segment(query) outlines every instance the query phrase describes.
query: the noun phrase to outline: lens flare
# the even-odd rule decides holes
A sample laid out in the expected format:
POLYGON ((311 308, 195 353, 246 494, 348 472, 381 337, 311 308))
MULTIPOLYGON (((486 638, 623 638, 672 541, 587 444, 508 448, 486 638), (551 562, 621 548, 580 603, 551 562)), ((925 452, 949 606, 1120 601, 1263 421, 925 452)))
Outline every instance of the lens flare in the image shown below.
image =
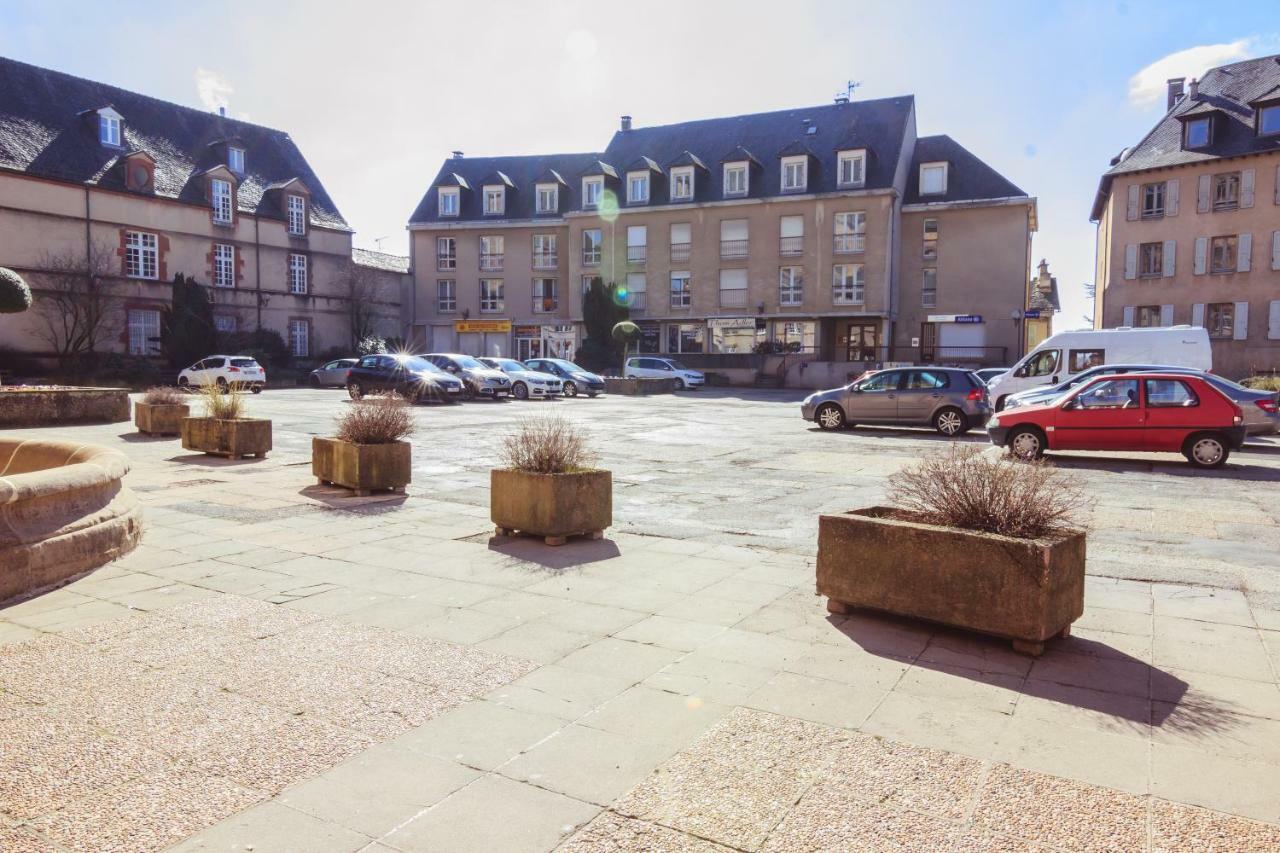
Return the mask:
POLYGON ((619 206, 617 194, 611 190, 606 189, 603 193, 598 210, 599 217, 604 221, 612 223, 618 218, 619 212, 619 206))
POLYGON ((632 297, 630 291, 624 286, 619 286, 614 289, 612 299, 618 306, 629 307, 632 303, 632 297))

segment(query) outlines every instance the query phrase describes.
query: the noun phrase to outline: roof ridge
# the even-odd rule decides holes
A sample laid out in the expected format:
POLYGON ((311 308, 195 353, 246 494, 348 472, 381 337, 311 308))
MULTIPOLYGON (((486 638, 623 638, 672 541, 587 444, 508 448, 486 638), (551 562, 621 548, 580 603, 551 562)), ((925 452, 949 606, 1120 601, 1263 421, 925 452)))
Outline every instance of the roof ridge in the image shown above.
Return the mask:
MULTIPOLYGON (((889 102, 902 100, 913 101, 915 95, 908 94, 867 100, 820 104, 811 106, 784 108, 783 109, 685 120, 665 124, 633 127, 628 133, 668 128, 683 125, 747 118, 754 118, 795 113, 815 109, 831 109, 889 102)), ((616 134, 625 131, 615 131, 616 134)))

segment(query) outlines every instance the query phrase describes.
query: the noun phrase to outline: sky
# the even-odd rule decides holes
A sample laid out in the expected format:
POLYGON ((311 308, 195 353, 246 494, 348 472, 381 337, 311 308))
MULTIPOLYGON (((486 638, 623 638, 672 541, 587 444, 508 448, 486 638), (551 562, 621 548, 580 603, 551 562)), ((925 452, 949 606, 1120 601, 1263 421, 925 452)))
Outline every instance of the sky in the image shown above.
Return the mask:
POLYGON ((1229 14, 1210 13, 1202 2, 929 2, 652 0, 642 3, 564 0, 509 2, 286 2, 64 2, 60 0, 0 0, 0 54, 199 108, 226 107, 230 115, 289 132, 355 231, 356 246, 408 254, 405 222, 451 150, 479 156, 602 150, 625 113, 641 126, 828 103, 853 80, 855 100, 914 94, 920 135, 947 133, 1038 200, 1039 228, 1033 243, 1033 264, 1044 257, 1058 280, 1064 306, 1055 328, 1083 327, 1089 306, 1082 286, 1093 279, 1095 226, 1087 220, 1100 175, 1120 149, 1136 144, 1164 112, 1165 78, 1198 75, 1213 65, 1280 52, 1280 25, 1273 2, 1232 1, 1229 14))

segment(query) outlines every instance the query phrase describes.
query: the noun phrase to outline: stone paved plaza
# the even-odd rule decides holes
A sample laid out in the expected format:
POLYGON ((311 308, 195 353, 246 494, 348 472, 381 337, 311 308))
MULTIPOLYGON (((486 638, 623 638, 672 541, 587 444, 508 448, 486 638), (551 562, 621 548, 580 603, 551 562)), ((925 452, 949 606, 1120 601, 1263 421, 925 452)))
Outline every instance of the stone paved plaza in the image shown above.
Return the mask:
POLYGON ((1193 472, 1176 457, 1075 454, 1059 457, 1095 498, 1085 616, 1038 660, 1021 656, 999 641, 871 614, 832 618, 813 591, 817 515, 883 501, 887 475, 945 443, 926 431, 884 429, 822 434, 798 418, 797 394, 726 390, 676 396, 420 407, 409 496, 353 498, 310 477, 310 436, 327 433, 347 402, 343 393, 288 389, 250 398, 250 413, 274 419, 276 448, 268 459, 231 462, 182 452, 176 439, 142 439, 126 424, 42 430, 38 434, 122 448, 135 464, 128 480, 147 507, 143 544, 131 555, 55 591, 0 610, 0 850, 414 851, 485 850, 1275 850, 1280 836, 1280 442, 1259 442, 1216 473, 1193 472), (498 442, 524 415, 552 411, 582 422, 615 478, 615 525, 604 539, 551 548, 531 539, 494 539, 488 519, 488 474, 498 442))

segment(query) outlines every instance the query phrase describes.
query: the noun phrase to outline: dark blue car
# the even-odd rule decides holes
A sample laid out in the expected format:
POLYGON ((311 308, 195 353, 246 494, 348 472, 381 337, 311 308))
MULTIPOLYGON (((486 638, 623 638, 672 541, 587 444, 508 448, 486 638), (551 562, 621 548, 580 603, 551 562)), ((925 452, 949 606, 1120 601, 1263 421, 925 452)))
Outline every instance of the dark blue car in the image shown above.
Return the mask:
POLYGON ((567 360, 554 358, 536 358, 526 360, 525 364, 532 370, 548 373, 558 377, 562 380, 562 394, 567 397, 573 397, 580 393, 585 393, 590 397, 594 397, 605 390, 605 383, 603 378, 567 360))

